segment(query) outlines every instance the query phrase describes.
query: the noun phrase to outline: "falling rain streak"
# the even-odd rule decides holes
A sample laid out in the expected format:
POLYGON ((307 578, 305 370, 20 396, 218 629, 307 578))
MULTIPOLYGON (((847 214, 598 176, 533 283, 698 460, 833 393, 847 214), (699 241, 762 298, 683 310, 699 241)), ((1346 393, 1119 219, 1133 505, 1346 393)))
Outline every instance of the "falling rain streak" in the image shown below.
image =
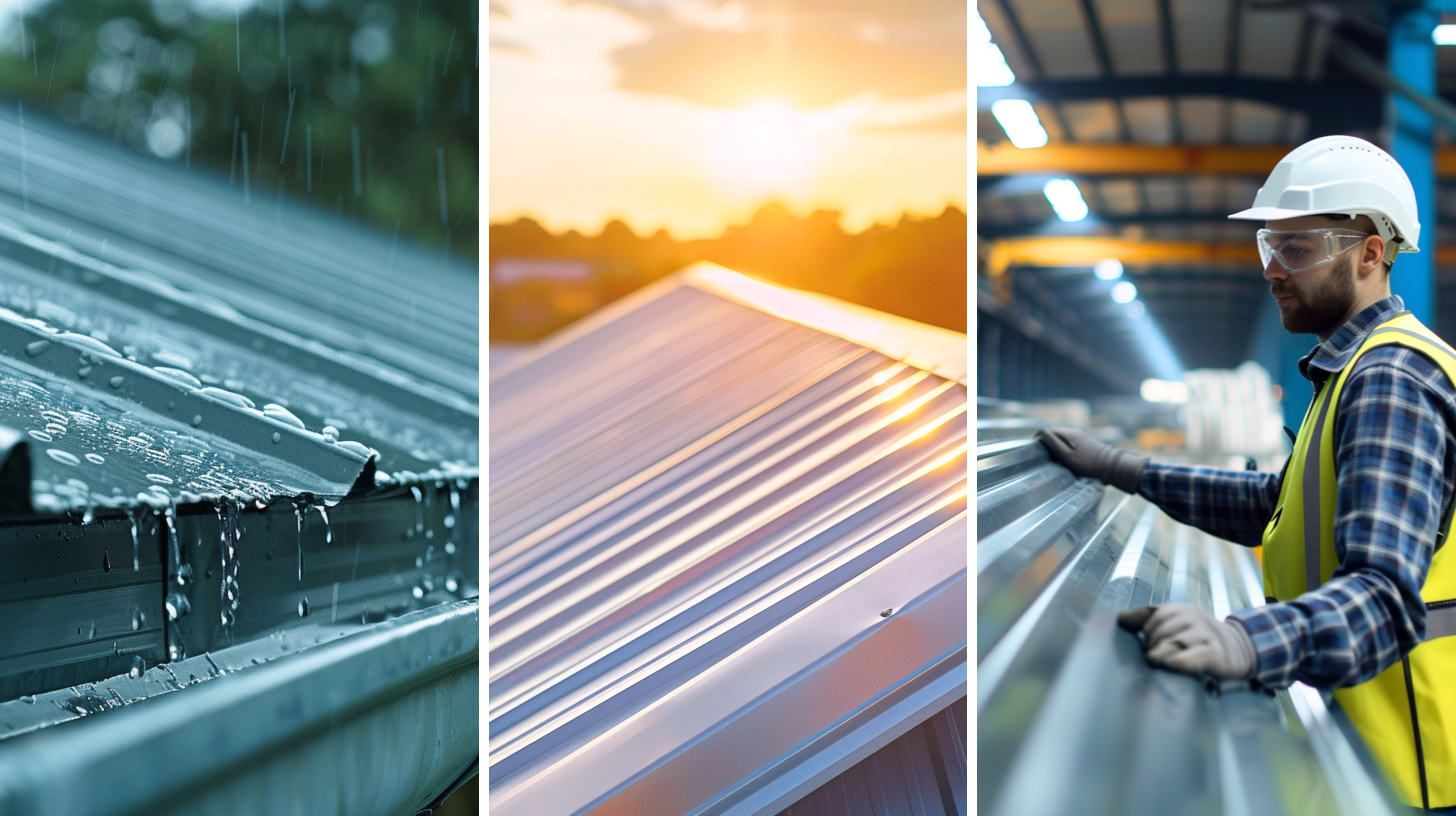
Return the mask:
POLYGON ((363 189, 360 149, 359 131, 357 126, 351 126, 351 144, 352 152, 354 197, 362 197, 363 189))

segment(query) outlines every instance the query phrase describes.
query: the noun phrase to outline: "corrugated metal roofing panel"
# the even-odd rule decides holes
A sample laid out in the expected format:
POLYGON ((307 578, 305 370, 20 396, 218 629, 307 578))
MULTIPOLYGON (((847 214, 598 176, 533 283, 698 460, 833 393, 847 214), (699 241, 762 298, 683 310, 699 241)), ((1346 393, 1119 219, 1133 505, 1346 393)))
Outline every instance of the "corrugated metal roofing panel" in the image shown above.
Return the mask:
POLYGON ((243 190, 170 164, 121 151, 98 138, 54 124, 32 112, 22 117, 15 105, 0 110, 0 208, 5 218, 30 233, 122 269, 138 270, 180 290, 192 292, 296 336, 316 340, 332 348, 378 360, 387 366, 474 398, 477 388, 478 278, 471 266, 334 218, 310 207, 259 194, 248 203, 243 190))
POLYGON ((756 812, 787 806, 957 698, 966 634, 955 617, 964 601, 965 428, 964 337, 738 278, 722 270, 699 268, 640 295, 551 343, 492 381, 491 692, 492 807, 501 813, 613 813, 756 812))
POLYGON ((329 777, 339 784, 315 785, 301 806, 318 811, 385 812, 426 802, 469 768, 476 745, 475 604, 477 563, 478 433, 474 273, 466 267, 283 201, 254 207, 225 182, 129 154, 85 135, 0 112, 0 452, 0 489, 7 489, 0 517, 0 801, 4 812, 167 812, 228 804, 230 812, 274 813, 304 785, 329 777), (391 622, 413 611, 433 621, 411 629, 391 622), (284 719, 252 718, 258 711, 286 712, 284 719), (390 775, 408 755, 409 774, 390 775))
POLYGON ((372 454, 384 472, 409 481, 420 474, 453 478, 473 474, 478 454, 473 301, 477 284, 461 267, 399 246, 377 255, 379 237, 296 207, 285 223, 234 200, 238 191, 212 179, 183 175, 179 169, 95 144, 89 136, 4 114, 0 116, 0 375, 0 423, 26 435, 34 485, 33 508, 50 512, 227 498, 242 501, 309 494, 329 501, 373 484, 372 454), (430 314, 397 314, 412 299, 430 314))
POLYGON ((977 568, 978 811, 987 814, 1148 814, 1218 812, 1255 815, 1308 813, 1391 814, 1393 799, 1356 735, 1326 696, 1301 684, 1273 694, 1250 690, 1246 682, 1214 684, 1147 666, 1135 636, 1116 627, 1115 614, 1123 609, 1159 603, 1196 603, 1218 616, 1264 600, 1257 564, 1249 551, 1175 522, 1144 500, 1081 478, 1052 463, 1026 422, 983 421, 978 425, 977 568))

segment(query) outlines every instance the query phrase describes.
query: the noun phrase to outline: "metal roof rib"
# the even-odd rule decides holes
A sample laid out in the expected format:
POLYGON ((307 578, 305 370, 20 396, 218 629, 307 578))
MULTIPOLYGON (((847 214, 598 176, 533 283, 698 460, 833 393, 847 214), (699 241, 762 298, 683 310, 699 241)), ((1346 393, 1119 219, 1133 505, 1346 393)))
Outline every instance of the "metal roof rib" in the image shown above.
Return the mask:
MULTIPOLYGON (((749 814, 781 810, 846 772, 877 773, 870 757, 884 750, 964 696, 965 483, 956 466, 965 452, 966 386, 949 374, 964 377, 964 337, 703 266, 685 271, 566 330, 492 382, 491 691, 491 804, 498 813, 749 814)), ((924 773, 941 760, 922 752, 924 773)))

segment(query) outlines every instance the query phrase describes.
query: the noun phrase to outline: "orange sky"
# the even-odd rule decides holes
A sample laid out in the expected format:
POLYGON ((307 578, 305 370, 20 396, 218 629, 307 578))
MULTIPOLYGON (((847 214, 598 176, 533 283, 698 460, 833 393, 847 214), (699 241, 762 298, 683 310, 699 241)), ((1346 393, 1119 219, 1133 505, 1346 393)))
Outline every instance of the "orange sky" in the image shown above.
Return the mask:
POLYGON ((574 0, 492 0, 490 7, 489 106, 489 216, 493 223, 528 214, 554 231, 574 228, 592 235, 610 218, 622 218, 641 234, 665 227, 679 239, 715 236, 773 198, 796 210, 837 209, 852 232, 906 213, 931 216, 951 204, 965 208, 967 195, 966 5, 944 0, 728 0, 574 0))

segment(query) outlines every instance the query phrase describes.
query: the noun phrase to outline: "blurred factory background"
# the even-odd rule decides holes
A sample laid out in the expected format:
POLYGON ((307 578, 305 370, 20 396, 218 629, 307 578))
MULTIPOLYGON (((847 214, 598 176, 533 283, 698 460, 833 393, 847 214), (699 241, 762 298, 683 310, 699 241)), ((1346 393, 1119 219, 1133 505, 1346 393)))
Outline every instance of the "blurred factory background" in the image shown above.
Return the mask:
MULTIPOLYGON (((1296 428, 1312 391, 1294 364, 1313 345, 1312 336, 1290 336, 1279 327, 1277 309, 1260 274, 1253 237, 1258 223, 1226 221, 1226 215, 1249 205, 1259 185, 1281 156, 1305 140, 1328 134, 1354 134, 1390 149, 1416 185, 1425 239, 1420 254, 1401 257, 1392 278, 1393 288, 1417 316, 1444 336, 1456 330, 1450 316, 1456 285, 1456 229, 1441 222, 1456 212, 1456 202, 1441 181, 1456 171, 1450 134, 1456 131, 1456 111, 1439 92, 1456 88, 1456 49, 1442 47, 1441 4, 1090 0, 996 0, 977 4, 976 33, 978 222, 976 226, 979 396, 1013 400, 1139 396, 1145 379, 1180 381, 1188 370, 1236 368, 1251 360, 1269 373, 1285 424, 1296 428)), ((1185 390, 1154 386, 1142 396, 1181 400, 1185 390)))
POLYGON ((1423 227, 1421 252, 1396 261, 1391 287, 1420 319, 1445 337, 1456 331, 1456 234, 1451 179, 1456 173, 1456 109, 1445 98, 1456 82, 1456 5, 1434 2, 1197 0, 979 0, 972 23, 972 73, 977 79, 977 548, 979 811, 987 813, 1402 813, 1343 714, 1327 695, 1301 685, 1269 695, 1147 669, 1133 639, 1111 623, 1117 610, 1151 603, 1194 602, 1219 615, 1263 600, 1257 555, 1177 523, 1138 497, 1080 479, 1050 461, 1032 434, 1048 424, 1072 424, 1165 461, 1278 471, 1290 447, 1281 426, 1297 429, 1313 391, 1295 365, 1317 339, 1284 331, 1259 263, 1254 222, 1230 222, 1226 216, 1246 207, 1280 158, 1303 141, 1329 134, 1359 135, 1390 150, 1414 183, 1423 227), (1045 784, 1061 778, 1070 798, 1045 784))

